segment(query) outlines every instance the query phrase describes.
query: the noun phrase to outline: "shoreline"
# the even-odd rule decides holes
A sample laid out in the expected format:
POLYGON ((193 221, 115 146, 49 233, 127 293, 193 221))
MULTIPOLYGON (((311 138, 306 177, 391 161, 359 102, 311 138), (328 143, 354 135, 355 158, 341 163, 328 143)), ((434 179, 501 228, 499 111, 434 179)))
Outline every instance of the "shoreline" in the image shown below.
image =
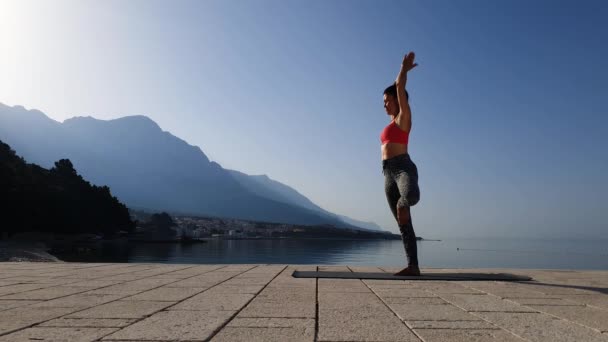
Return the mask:
POLYGON ((65 262, 48 252, 49 248, 44 242, 23 241, 17 240, 15 241, 5 240, 0 242, 0 262, 65 262))
MULTIPOLYGON (((4 240, 0 240, 0 262, 65 262, 49 252, 51 249, 46 242, 39 240, 35 240, 27 239, 4 240)), ((152 243, 169 244, 196 244, 223 241, 246 240, 330 240, 334 241, 341 240, 357 240, 361 241, 372 240, 386 240, 384 239, 368 239, 346 238, 300 237, 274 237, 252 238, 235 237, 231 238, 225 237, 217 238, 195 239, 194 241, 146 240, 117 239, 88 241, 88 243, 111 242, 122 242, 148 244, 152 243)))

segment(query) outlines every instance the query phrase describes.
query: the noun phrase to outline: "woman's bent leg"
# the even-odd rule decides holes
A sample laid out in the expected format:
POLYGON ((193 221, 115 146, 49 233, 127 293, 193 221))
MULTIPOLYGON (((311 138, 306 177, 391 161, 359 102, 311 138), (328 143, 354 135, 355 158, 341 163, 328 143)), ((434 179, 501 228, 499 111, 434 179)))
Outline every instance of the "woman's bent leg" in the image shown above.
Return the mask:
POLYGON ((408 262, 408 266, 418 267, 418 263, 416 238, 411 219, 410 208, 407 204, 407 188, 408 184, 407 179, 407 174, 405 174, 405 179, 401 174, 394 178, 389 171, 385 176, 385 192, 389 206, 399 226, 408 262), (405 203, 403 200, 405 197, 405 203))

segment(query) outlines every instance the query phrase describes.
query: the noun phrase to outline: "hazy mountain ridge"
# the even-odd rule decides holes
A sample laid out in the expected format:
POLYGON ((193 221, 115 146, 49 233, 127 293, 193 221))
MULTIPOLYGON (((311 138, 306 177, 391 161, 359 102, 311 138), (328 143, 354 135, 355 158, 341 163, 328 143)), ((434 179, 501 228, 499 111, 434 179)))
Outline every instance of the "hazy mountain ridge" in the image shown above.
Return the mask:
POLYGON ((0 137, 30 161, 48 167, 56 160, 68 157, 79 172, 93 183, 109 185, 115 195, 129 206, 144 207, 162 210, 264 221, 303 224, 327 224, 350 228, 357 227, 370 228, 342 218, 319 207, 290 187, 270 179, 266 176, 250 176, 236 171, 223 169, 220 165, 209 160, 202 150, 163 130, 151 119, 142 115, 130 116, 112 120, 100 120, 89 116, 72 118, 60 123, 49 118, 39 110, 28 110, 20 106, 10 107, 0 103, 0 137))
POLYGON ((274 180, 265 175, 248 175, 235 170, 227 170, 233 175, 238 182, 251 191, 263 197, 272 198, 324 214, 335 218, 351 225, 370 230, 384 230, 373 222, 365 222, 356 220, 345 216, 332 213, 318 206, 296 190, 289 186, 274 180))

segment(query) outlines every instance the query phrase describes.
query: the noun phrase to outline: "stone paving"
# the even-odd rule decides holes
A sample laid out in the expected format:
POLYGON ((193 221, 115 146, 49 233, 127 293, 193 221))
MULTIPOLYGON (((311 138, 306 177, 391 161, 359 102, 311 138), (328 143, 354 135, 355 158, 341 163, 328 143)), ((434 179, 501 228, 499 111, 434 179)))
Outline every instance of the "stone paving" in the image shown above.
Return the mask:
MULTIPOLYGON (((490 272, 505 272, 534 277, 532 282, 468 281, 423 281, 292 278, 293 270, 314 271, 392 272, 396 270, 370 267, 275 265, 204 265, 61 263, 8 263, 0 263, 0 341, 321 341, 608 341, 608 271, 518 270, 484 270, 490 272)), ((480 272, 480 270, 433 270, 433 272, 480 272)))

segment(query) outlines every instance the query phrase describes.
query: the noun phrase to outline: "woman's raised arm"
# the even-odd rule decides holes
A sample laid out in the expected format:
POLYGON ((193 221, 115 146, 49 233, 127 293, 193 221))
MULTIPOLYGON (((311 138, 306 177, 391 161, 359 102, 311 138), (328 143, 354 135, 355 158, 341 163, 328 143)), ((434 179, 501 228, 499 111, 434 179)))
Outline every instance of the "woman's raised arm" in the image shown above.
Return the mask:
POLYGON ((410 131, 412 123, 411 116, 411 112, 407 97, 405 90, 405 86, 407 82, 407 73, 418 65, 414 61, 415 55, 412 51, 407 54, 404 57, 401 68, 396 80, 397 96, 400 109, 399 113, 395 119, 396 124, 404 131, 410 131))

